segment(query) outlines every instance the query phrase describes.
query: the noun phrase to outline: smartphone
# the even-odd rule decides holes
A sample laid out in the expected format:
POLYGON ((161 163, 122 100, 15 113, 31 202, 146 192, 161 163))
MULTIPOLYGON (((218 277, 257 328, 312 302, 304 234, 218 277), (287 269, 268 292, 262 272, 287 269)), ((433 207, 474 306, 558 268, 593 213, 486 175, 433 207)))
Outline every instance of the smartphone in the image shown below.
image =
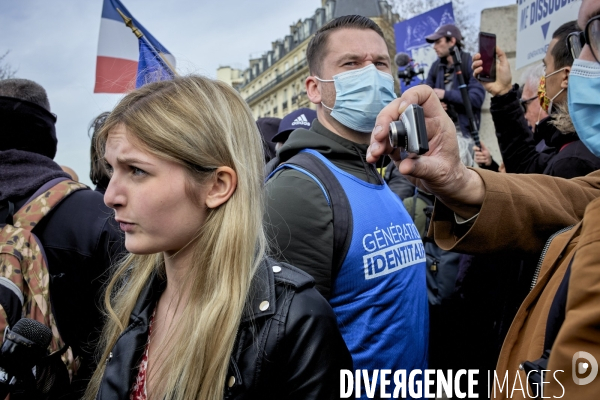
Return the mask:
POLYGON ((481 56, 482 64, 482 70, 477 77, 481 82, 494 82, 496 79, 496 35, 492 33, 480 32, 479 35, 479 52, 481 56))
POLYGON ((389 139, 390 143, 393 148, 401 147, 410 153, 418 154, 420 155, 426 153, 429 149, 423 109, 419 105, 411 104, 406 108, 399 121, 395 121, 390 123, 389 139))

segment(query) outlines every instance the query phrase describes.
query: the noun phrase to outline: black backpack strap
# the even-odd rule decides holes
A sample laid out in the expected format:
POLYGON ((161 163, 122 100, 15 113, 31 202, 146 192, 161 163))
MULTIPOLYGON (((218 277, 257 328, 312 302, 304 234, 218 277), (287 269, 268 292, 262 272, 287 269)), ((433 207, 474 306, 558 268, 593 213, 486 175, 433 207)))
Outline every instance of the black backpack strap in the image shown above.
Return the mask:
MULTIPOLYGON (((344 261, 352 240, 352 216, 349 201, 339 181, 327 166, 315 156, 305 152, 300 152, 279 166, 279 169, 286 168, 286 165, 299 167, 307 172, 307 175, 316 180, 320 187, 326 191, 325 196, 330 206, 333 215, 334 237, 334 248, 332 264, 332 281, 335 279, 344 261)), ((277 169, 268 176, 267 181, 272 175, 277 169)))

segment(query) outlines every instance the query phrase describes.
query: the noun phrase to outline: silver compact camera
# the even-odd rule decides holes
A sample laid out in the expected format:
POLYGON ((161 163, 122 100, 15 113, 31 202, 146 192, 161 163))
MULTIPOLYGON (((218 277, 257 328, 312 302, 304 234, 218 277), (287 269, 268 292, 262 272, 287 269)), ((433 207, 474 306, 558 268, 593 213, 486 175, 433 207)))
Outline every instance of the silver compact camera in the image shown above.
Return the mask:
POLYGON ((429 149, 423 109, 419 105, 411 104, 406 108, 399 121, 395 121, 390 123, 389 137, 390 143, 393 148, 402 148, 408 152, 420 155, 426 153, 429 149))

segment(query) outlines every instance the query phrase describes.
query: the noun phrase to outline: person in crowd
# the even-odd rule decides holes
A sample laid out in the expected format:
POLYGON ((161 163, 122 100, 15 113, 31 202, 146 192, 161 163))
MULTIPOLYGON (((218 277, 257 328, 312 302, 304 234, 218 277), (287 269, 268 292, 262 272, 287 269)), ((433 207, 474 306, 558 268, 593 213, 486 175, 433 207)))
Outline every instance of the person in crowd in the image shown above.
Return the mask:
MULTIPOLYGON (((313 120, 317 118, 316 112, 309 108, 300 108, 300 109, 293 111, 282 119, 278 121, 278 126, 274 128, 274 133, 270 140, 270 145, 274 147, 275 151, 279 150, 287 140, 290 135, 295 129, 302 128, 309 129, 313 120)), ((279 157, 274 156, 267 164, 265 168, 267 175, 275 169, 280 163, 279 157)))
POLYGON ((477 146, 473 146, 474 152, 474 161, 478 164, 480 168, 482 168, 498 172, 499 170, 499 166, 496 161, 492 157, 490 152, 483 142, 480 142, 481 148, 477 146))
MULTIPOLYGON (((470 257, 469 262, 464 265, 457 281, 457 296, 461 305, 461 314, 470 316, 458 323, 458 335, 464 339, 458 347, 464 361, 463 368, 487 370, 493 369, 509 326, 523 300, 527 296, 538 261, 539 254, 524 254, 515 249, 508 250, 470 257), (476 314, 479 318, 470 318, 476 314)), ((482 82, 483 86, 494 95, 500 86, 511 94, 494 96, 491 103, 491 111, 503 157, 507 161, 509 172, 517 170, 527 163, 547 162, 553 158, 557 160, 554 166, 532 172, 568 177, 585 175, 599 167, 598 161, 581 142, 568 146, 580 146, 576 147, 560 149, 562 141, 576 140, 576 134, 562 134, 551 122, 553 117, 538 121, 540 113, 547 111, 537 96, 537 82, 535 88, 536 97, 532 101, 529 84, 523 95, 518 95, 518 85, 511 86, 510 70, 506 57, 499 57, 496 82, 482 82), (536 144, 539 140, 538 136, 544 137, 545 150, 541 154, 536 144), (529 128, 528 113, 533 120, 534 135, 529 128)), ((554 33, 545 58, 548 94, 555 104, 566 106, 566 92, 560 93, 562 84, 565 88, 573 58, 567 48, 566 36, 576 30, 575 22, 570 22, 558 28, 554 33)), ((475 146, 475 157, 480 167, 497 171, 498 167, 484 151, 479 151, 475 146)), ((481 64, 476 53, 473 68, 476 75, 481 64)), ((536 73, 535 69, 527 73, 527 81, 531 82, 536 73)), ((485 393, 487 385, 480 385, 485 393)))
POLYGON ((479 129, 481 109, 485 96, 485 92, 480 82, 472 78, 472 58, 470 54, 463 50, 462 35, 458 27, 452 24, 441 25, 433 34, 426 37, 427 42, 432 43, 438 58, 431 66, 425 83, 434 89, 444 108, 457 127, 458 139, 461 152, 461 158, 465 164, 469 166, 473 165, 473 153, 472 148, 474 143, 470 135, 469 121, 463 101, 453 59, 451 52, 454 47, 459 47, 461 58, 461 68, 475 120, 475 125, 479 129))
POLYGON ((268 164, 271 160, 275 158, 276 154, 276 146, 272 139, 277 133, 278 128, 281 121, 281 118, 271 117, 264 117, 256 119, 256 123, 260 133, 263 140, 263 145, 265 157, 265 164, 268 164))
MULTIPOLYGON (((480 169, 469 169, 460 164, 453 124, 444 114, 437 98, 430 88, 419 86, 408 91, 382 111, 378 117, 367 156, 367 162, 373 162, 383 154, 389 153, 403 173, 411 176, 420 187, 437 196, 430 235, 444 248, 481 253, 506 249, 513 249, 529 253, 539 253, 546 246, 528 294, 515 317, 504 342, 496 368, 496 376, 509 378, 512 383, 535 381, 536 375, 527 371, 544 369, 551 372, 543 375, 544 397, 588 399, 596 399, 600 388, 596 358, 600 351, 600 263, 597 256, 600 249, 597 227, 600 222, 600 171, 568 180, 552 176, 499 174, 480 169), (424 107, 430 150, 425 156, 400 160, 398 151, 391 148, 387 140, 388 127, 412 102, 424 107)), ((582 33, 575 36, 583 48, 572 66, 569 77, 568 107, 580 138, 589 150, 600 156, 600 112, 600 42, 596 33, 600 26, 600 4, 592 0, 583 0, 577 21, 582 33)), ((524 391, 513 391, 512 396, 505 389, 494 398, 529 398, 524 391)))
POLYGON ((520 88, 521 89, 520 102, 528 126, 534 136, 537 151, 542 151, 547 147, 540 131, 537 130, 538 123, 548 117, 548 113, 541 106, 538 95, 538 89, 541 78, 545 75, 545 68, 543 62, 527 68, 521 77, 522 84, 520 88))
POLYGON ((283 164, 272 173, 266 185, 268 234, 281 251, 280 259, 287 260, 312 275, 317 282, 316 287, 329 301, 335 311, 340 329, 351 353, 356 369, 424 369, 427 361, 428 311, 425 277, 425 256, 419 234, 399 199, 385 184, 375 167, 365 162, 366 151, 376 116, 395 96, 390 57, 381 29, 370 18, 354 15, 338 17, 320 28, 310 41, 306 52, 310 75, 306 80, 307 96, 316 107, 317 115, 310 129, 295 129, 277 153, 283 164), (407 249, 413 250, 410 260, 393 256, 407 249))
POLYGON ((98 133, 104 124, 110 112, 103 112, 96 117, 90 124, 88 131, 91 132, 90 161, 90 179, 94 185, 96 185, 94 190, 100 192, 103 196, 109 183, 110 178, 106 170, 102 155, 98 153, 96 146, 97 142, 96 138, 98 133))
MULTIPOLYGON (((524 112, 524 116, 528 126, 533 135, 533 139, 536 144, 536 151, 541 152, 548 148, 545 143, 543 137, 539 137, 540 131, 536 130, 538 123, 548 117, 547 112, 543 110, 540 104, 538 94, 538 89, 540 80, 544 74, 544 65, 541 63, 528 67, 523 73, 521 77, 522 84, 517 90, 518 97, 520 97, 520 104, 524 112)), ((475 161, 481 168, 499 171, 503 163, 499 166, 492 157, 488 149, 483 144, 481 149, 474 145, 475 161)))
POLYGON ((280 121, 277 132, 271 140, 275 145, 276 150, 279 150, 287 140, 293 131, 299 128, 310 129, 312 123, 317 117, 316 111, 309 108, 300 108, 297 110, 293 111, 287 115, 280 121))
MULTIPOLYGON (((72 389, 74 398, 79 398, 94 368, 93 351, 102 322, 102 315, 98 308, 102 292, 111 263, 118 259, 123 251, 123 239, 115 223, 109 217, 110 209, 105 206, 101 195, 91 190, 78 190, 68 196, 54 207, 32 230, 37 237, 44 250, 50 277, 49 284, 52 310, 60 338, 71 348, 73 356, 78 358, 78 368, 73 369, 72 389)), ((0 143, 0 221, 4 224, 10 213, 10 203, 15 213, 37 192, 50 182, 71 179, 53 160, 57 152, 56 116, 52 114, 47 94, 44 88, 31 80, 23 79, 0 80, 0 118, 3 122, 3 131, 0 143)))
MULTIPOLYGON (((567 45, 567 36, 577 30, 576 23, 572 21, 564 24, 555 31, 544 59, 545 75, 540 82, 540 107, 551 115, 536 125, 536 136, 543 137, 546 146, 553 149, 539 153, 536 148, 536 143, 529 130, 528 124, 516 93, 517 85, 511 85, 511 73, 509 64, 505 54, 500 48, 496 46, 498 59, 495 82, 482 82, 483 86, 492 96, 490 109, 504 162, 508 172, 527 173, 539 173, 567 178, 585 175, 600 168, 600 159, 590 152, 580 140, 571 122, 567 107, 568 81, 573 59, 567 45), (557 119, 562 129, 558 130, 557 119)), ((480 57, 477 53, 474 57, 473 69, 477 71, 482 65, 480 57)))
POLYGON ((266 258, 267 242, 263 231, 264 161, 261 138, 250 110, 238 93, 225 83, 198 76, 189 76, 148 84, 128 94, 111 113, 98 135, 98 146, 104 156, 111 179, 104 198, 125 234, 125 245, 131 254, 118 266, 107 287, 105 298, 108 316, 100 342, 100 361, 85 395, 85 399, 329 399, 339 397, 339 369, 352 369, 351 357, 337 327, 335 317, 327 301, 313 288, 314 282, 309 275, 291 266, 266 258))

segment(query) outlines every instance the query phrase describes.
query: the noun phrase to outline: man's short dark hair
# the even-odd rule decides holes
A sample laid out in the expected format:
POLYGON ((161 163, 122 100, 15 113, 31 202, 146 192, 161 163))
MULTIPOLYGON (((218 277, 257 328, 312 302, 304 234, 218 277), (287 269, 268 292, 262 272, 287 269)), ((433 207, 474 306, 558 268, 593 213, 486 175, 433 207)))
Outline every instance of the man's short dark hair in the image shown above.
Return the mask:
POLYGON ((557 28, 553 34, 552 39, 558 39, 550 54, 553 57, 555 70, 572 65, 574 61, 573 57, 567 45, 567 37, 570 33, 579 31, 576 21, 570 21, 557 28))
POLYGON ((44 108, 48 111, 50 111, 50 106, 46 91, 42 86, 33 81, 26 79, 7 79, 5 80, 0 80, 0 96, 11 97, 31 102, 44 108))
POLYGON ((360 29, 370 29, 376 32, 385 40, 384 35, 380 27, 373 21, 366 17, 358 15, 348 15, 334 19, 319 29, 311 39, 308 45, 306 53, 310 74, 319 74, 322 60, 324 56, 327 45, 327 40, 332 31, 343 28, 360 29))

